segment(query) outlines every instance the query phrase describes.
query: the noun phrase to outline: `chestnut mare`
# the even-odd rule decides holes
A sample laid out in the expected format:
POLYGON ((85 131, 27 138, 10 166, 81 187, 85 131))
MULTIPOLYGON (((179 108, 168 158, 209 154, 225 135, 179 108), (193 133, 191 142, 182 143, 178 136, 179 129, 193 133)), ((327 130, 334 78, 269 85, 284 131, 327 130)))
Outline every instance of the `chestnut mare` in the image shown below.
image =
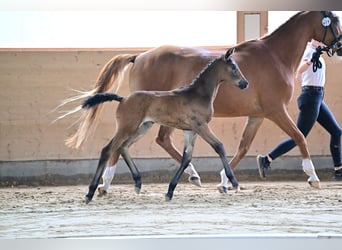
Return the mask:
MULTIPOLYGON (((220 87, 214 103, 214 117, 231 117, 248 116, 238 149, 230 162, 230 166, 234 169, 247 152, 264 118, 271 120, 290 136, 298 146, 303 159, 302 164, 304 172, 309 176, 308 183, 315 187, 320 187, 320 182, 316 175, 310 156, 306 140, 289 115, 287 110, 287 106, 293 94, 294 82, 294 74, 298 66, 307 43, 312 38, 327 44, 333 53, 339 48, 342 31, 338 17, 333 12, 313 12, 300 12, 296 14, 272 33, 259 39, 244 42, 236 45, 233 57, 249 82, 249 88, 243 92, 225 85, 220 87)), ((131 91, 142 90, 170 90, 187 84, 215 57, 225 52, 196 48, 169 46, 158 47, 137 55, 118 55, 111 59, 103 68, 93 89, 89 94, 109 92, 116 86, 120 86, 120 75, 125 69, 128 76, 131 91)), ((70 147, 79 148, 94 131, 101 114, 102 106, 101 104, 85 113, 77 131, 66 143, 70 147)), ((181 155, 172 143, 171 136, 173 129, 165 126, 161 126, 156 141, 175 159, 180 163, 181 155)), ((222 181, 220 186, 224 192, 228 179, 221 173, 222 181)), ((70 100, 77 100, 77 97, 70 100)))
POLYGON ((85 198, 86 203, 91 201, 107 163, 110 158, 118 160, 121 154, 128 166, 135 181, 136 190, 139 194, 141 187, 141 176, 128 151, 129 146, 146 133, 149 128, 155 123, 170 127, 181 129, 184 131, 185 138, 183 158, 179 169, 170 183, 168 191, 166 195, 166 200, 171 200, 173 196, 174 190, 182 174, 192 159, 192 154, 197 133, 217 152, 221 159, 227 176, 235 189, 239 189, 239 185, 234 173, 229 165, 223 144, 217 139, 208 126, 208 122, 212 119, 213 113, 213 104, 219 86, 224 83, 233 83, 241 89, 247 88, 248 83, 241 73, 237 65, 231 57, 234 48, 227 50, 226 54, 212 61, 198 76, 191 84, 171 91, 137 91, 126 97, 122 97, 116 94, 110 93, 98 93, 87 98, 83 103, 82 108, 90 109, 101 103, 114 100, 120 102, 116 111, 116 120, 117 124, 116 133, 112 140, 102 149, 101 155, 95 175, 89 187, 89 191, 85 198))

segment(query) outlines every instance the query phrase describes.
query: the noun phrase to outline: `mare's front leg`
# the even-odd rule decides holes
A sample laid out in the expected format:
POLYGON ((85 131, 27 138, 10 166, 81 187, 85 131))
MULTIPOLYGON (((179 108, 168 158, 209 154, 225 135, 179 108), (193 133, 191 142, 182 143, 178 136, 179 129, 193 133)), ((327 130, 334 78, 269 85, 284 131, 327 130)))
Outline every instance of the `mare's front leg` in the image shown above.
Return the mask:
POLYGON ((310 157, 310 156, 306 139, 291 118, 286 110, 284 108, 283 112, 279 112, 268 118, 273 121, 285 132, 291 137, 299 148, 302 156, 302 163, 303 171, 309 176, 308 181, 310 186, 316 188, 320 188, 320 181, 315 171, 315 169, 310 157))
POLYGON ((230 162, 229 161, 230 165, 234 170, 236 168, 238 164, 241 160, 247 153, 250 148, 251 144, 253 141, 255 137, 257 132, 261 125, 264 119, 263 117, 248 117, 243 132, 237 152, 234 155, 230 162))
POLYGON ((84 199, 85 203, 87 203, 88 204, 92 199, 100 181, 101 177, 109 159, 110 155, 111 155, 113 140, 109 143, 102 149, 100 157, 98 164, 97 169, 93 178, 89 186, 89 190, 84 199))
POLYGON ((226 152, 224 147, 222 143, 218 140, 210 129, 207 124, 202 124, 201 126, 196 129, 196 131, 206 142, 210 144, 215 151, 219 155, 224 167, 225 173, 229 180, 232 184, 233 188, 239 190, 239 185, 234 173, 227 160, 226 156, 226 152))
POLYGON ((192 157, 193 150, 195 142, 197 136, 195 135, 197 134, 192 131, 184 131, 184 149, 181 164, 175 175, 172 179, 169 185, 168 191, 165 197, 167 201, 172 199, 174 191, 179 181, 179 180, 185 169, 191 161, 192 157))
MULTIPOLYGON (((160 126, 159 132, 158 133, 158 137, 156 138, 156 142, 174 159, 181 164, 182 156, 175 146, 172 141, 171 135, 174 130, 175 129, 170 127, 164 126, 160 126)), ((189 174, 189 182, 190 182, 199 187, 201 187, 201 180, 199 175, 192 164, 191 165, 191 161, 185 170, 186 173, 189 174)))
MULTIPOLYGON (((245 156, 249 149, 254 138, 264 119, 263 117, 248 117, 243 132, 237 152, 235 154, 229 163, 232 168, 235 169, 240 161, 245 156)), ((220 184, 217 187, 220 193, 227 193, 228 191, 228 179, 227 177, 224 169, 222 169, 221 173, 220 171, 221 180, 220 184)))

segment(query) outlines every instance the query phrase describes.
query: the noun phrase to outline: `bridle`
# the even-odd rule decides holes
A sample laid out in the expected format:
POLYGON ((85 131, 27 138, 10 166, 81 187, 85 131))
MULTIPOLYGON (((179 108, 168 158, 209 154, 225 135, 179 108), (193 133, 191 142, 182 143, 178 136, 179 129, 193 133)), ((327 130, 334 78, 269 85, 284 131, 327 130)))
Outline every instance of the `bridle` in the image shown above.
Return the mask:
POLYGON ((313 61, 313 71, 316 72, 318 68, 321 68, 322 66, 321 62, 319 60, 320 56, 324 51, 329 57, 333 56, 336 50, 341 49, 342 45, 340 41, 342 38, 342 33, 341 35, 337 37, 333 28, 332 25, 331 17, 329 16, 327 11, 321 11, 322 15, 323 15, 322 24, 324 28, 324 32, 323 37, 320 42, 324 44, 324 42, 329 29, 330 30, 334 38, 334 40, 327 46, 323 47, 319 46, 316 48, 316 52, 313 53, 311 60, 312 63, 313 61))
POLYGON ((325 47, 327 49, 323 51, 326 51, 329 56, 331 56, 335 53, 332 51, 331 52, 329 51, 333 49, 337 49, 341 48, 341 44, 340 41, 342 38, 342 34, 338 37, 337 37, 333 28, 332 27, 332 22, 330 17, 327 12, 328 11, 322 11, 323 18, 322 20, 322 24, 324 28, 324 32, 322 40, 320 42, 324 43, 328 31, 328 27, 333 35, 334 39, 331 43, 331 44, 325 47))

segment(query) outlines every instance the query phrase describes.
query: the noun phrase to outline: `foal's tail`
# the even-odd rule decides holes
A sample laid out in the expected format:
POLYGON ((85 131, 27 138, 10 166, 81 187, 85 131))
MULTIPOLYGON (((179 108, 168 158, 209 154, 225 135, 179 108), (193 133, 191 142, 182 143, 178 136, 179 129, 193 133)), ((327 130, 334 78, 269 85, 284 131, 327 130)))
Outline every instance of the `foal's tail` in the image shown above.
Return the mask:
POLYGON ((120 102, 122 101, 123 97, 120 96, 116 94, 110 93, 99 93, 97 94, 96 94, 87 98, 82 104, 82 108, 87 109, 89 109, 96 105, 109 101, 113 101, 114 100, 120 102))
MULTIPOLYGON (((120 86, 121 74, 129 63, 134 63, 135 59, 138 55, 122 54, 114 57, 104 66, 99 75, 95 84, 94 88, 90 91, 84 94, 77 97, 72 98, 68 101, 64 102, 63 105, 69 102, 83 98, 88 97, 95 94, 109 92, 113 89, 115 85, 120 86)), ((98 104, 94 108, 85 110, 85 111, 82 115, 80 124, 75 134, 67 139, 65 143, 68 146, 72 148, 79 148, 89 137, 95 130, 103 110, 103 104, 98 104)), ((80 107, 74 111, 74 112, 80 110, 82 108, 80 107)), ((72 111, 67 114, 62 117, 64 117, 69 114, 74 113, 72 111)))

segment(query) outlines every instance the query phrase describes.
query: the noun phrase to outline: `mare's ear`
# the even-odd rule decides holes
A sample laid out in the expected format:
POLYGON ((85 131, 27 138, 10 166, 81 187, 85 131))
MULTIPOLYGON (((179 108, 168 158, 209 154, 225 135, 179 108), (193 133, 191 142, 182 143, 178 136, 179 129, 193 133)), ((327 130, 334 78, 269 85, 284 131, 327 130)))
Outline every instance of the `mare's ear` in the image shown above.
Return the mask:
POLYGON ((235 47, 232 48, 228 49, 225 55, 225 59, 228 59, 231 55, 231 53, 232 55, 235 50, 235 47))

